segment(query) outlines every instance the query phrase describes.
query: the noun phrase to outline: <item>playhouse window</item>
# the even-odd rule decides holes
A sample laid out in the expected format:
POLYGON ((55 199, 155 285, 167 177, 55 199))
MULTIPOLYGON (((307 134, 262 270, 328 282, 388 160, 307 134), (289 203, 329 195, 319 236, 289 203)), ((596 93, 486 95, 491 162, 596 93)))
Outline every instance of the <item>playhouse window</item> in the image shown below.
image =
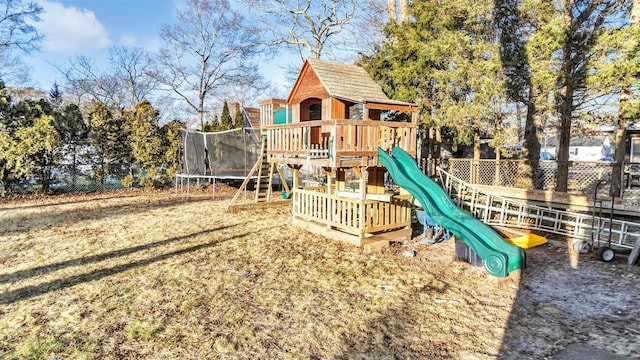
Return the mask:
POLYGON ((309 107, 309 119, 312 120, 321 120, 322 118, 322 106, 323 105, 315 103, 317 104, 311 104, 309 107))
POLYGON ((408 112, 393 110, 382 110, 380 116, 381 120, 386 121, 407 122, 411 122, 411 114, 408 112))
POLYGON ((363 104, 357 103, 353 104, 348 107, 348 118, 354 120, 362 120, 363 118, 363 104))

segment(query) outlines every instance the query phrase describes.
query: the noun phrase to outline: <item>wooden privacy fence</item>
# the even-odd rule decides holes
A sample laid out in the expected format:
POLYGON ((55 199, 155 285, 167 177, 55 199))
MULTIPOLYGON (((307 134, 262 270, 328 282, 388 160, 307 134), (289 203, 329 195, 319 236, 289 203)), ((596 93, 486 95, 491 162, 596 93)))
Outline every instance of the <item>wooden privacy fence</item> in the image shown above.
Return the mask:
POLYGON ((293 194, 293 216, 306 221, 314 221, 362 237, 367 233, 374 233, 401 228, 411 225, 411 206, 409 200, 394 198, 390 202, 370 200, 364 200, 342 197, 336 195, 307 190, 296 189, 293 194))

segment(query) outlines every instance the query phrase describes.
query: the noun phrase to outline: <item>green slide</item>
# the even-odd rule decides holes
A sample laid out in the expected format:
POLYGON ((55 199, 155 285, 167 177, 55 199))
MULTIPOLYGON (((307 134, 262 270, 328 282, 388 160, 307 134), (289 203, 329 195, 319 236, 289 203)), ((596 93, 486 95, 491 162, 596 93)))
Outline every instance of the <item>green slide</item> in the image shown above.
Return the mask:
POLYGON ((434 221, 451 232, 459 239, 463 240, 483 261, 484 267, 490 274, 501 277, 506 277, 511 272, 525 267, 525 255, 524 250, 507 242, 497 233, 488 226, 474 217, 464 212, 456 206, 445 191, 436 183, 422 172, 413 158, 399 147, 394 147, 391 156, 379 147, 378 151, 380 160, 396 183, 415 197, 434 221))

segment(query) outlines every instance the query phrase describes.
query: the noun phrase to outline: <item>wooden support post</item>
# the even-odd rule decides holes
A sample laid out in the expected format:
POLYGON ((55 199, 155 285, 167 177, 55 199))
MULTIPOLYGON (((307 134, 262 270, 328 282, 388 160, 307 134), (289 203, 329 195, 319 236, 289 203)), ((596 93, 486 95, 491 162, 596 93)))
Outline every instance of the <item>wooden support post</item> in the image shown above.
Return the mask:
POLYGON ((276 169, 283 185, 285 191, 287 195, 289 195, 291 191, 289 187, 285 176, 281 168, 279 168, 281 167, 276 165, 276 169))
POLYGON ((367 182, 364 173, 366 171, 366 167, 360 167, 357 172, 359 179, 360 202, 361 201, 360 207, 360 211, 358 215, 359 229, 360 229, 359 233, 360 241, 364 238, 366 225, 368 217, 366 204, 365 206, 366 198, 367 182))
POLYGON ((384 175, 386 170, 382 167, 372 167, 367 169, 368 175, 368 183, 367 192, 371 194, 383 194, 385 190, 384 183, 384 175))
POLYGON ((332 193, 333 183, 332 169, 328 167, 325 167, 323 168, 326 173, 327 177, 327 181, 326 192, 327 194, 331 194, 332 193))
POLYGON ((364 171, 365 172, 367 168, 365 167, 353 167, 354 171, 358 177, 359 179, 359 184, 360 200, 364 201, 366 200, 367 186, 367 181, 364 175, 364 171))
POLYGON ((288 165, 290 168, 292 172, 293 177, 292 182, 292 186, 291 190, 292 190, 300 188, 299 185, 299 169, 303 166, 299 165, 288 165))
MULTIPOLYGON (((330 223, 333 219, 333 199, 327 199, 326 206, 326 218, 328 221, 326 226, 328 230, 332 227, 330 223)), ((329 167, 323 167, 324 171, 326 172, 327 178, 326 193, 330 195, 332 192, 333 184, 332 169, 329 167)))
POLYGON ((269 174, 268 189, 266 201, 268 202, 271 201, 272 190, 273 186, 273 178, 276 166, 277 166, 276 163, 271 163, 270 166, 269 174))
POLYGON ((344 168, 337 168, 336 171, 336 191, 344 191, 346 188, 346 173, 344 168))

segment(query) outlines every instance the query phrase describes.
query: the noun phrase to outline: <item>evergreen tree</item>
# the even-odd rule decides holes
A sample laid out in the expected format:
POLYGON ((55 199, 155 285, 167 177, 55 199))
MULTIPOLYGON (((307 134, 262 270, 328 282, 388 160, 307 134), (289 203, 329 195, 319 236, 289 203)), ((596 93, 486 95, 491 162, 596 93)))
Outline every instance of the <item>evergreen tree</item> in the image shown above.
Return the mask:
POLYGON ((166 176, 171 179, 175 178, 175 175, 181 171, 182 159, 180 155, 183 144, 182 137, 182 132, 186 127, 184 123, 177 120, 174 120, 162 126, 161 131, 163 143, 163 157, 162 155, 163 163, 167 165, 166 170, 166 176))
POLYGON ((11 172, 8 168, 8 160, 7 155, 9 150, 13 145, 13 140, 10 132, 11 130, 8 126, 8 115, 11 102, 11 99, 6 90, 4 82, 0 79, 0 182, 3 186, 3 190, 0 192, 0 196, 11 190, 11 187, 13 183, 13 178, 11 172))
POLYGON ((211 122, 206 122, 203 127, 202 131, 205 132, 214 132, 219 130, 220 129, 220 125, 219 120, 217 115, 214 115, 214 116, 211 122))
MULTIPOLYGON (((55 126, 52 107, 44 98, 38 101, 24 100, 17 103, 12 103, 6 94, 0 101, 0 127, 2 135, 0 140, 1 144, 0 164, 2 168, 0 172, 0 179, 3 183, 6 191, 10 191, 19 180, 37 176, 42 184, 44 192, 48 191, 51 178, 51 168, 59 163, 62 144, 55 126)), ((4 87, 0 93, 4 93, 4 87)))
POLYGON ((88 135, 89 131, 87 123, 84 121, 80 108, 75 104, 65 104, 63 98, 63 93, 56 82, 53 86, 49 93, 49 98, 54 109, 54 115, 55 121, 54 125, 62 140, 62 162, 69 160, 72 162, 66 166, 68 172, 71 177, 71 183, 75 184, 78 172, 79 156, 79 149, 88 142, 88 135))
POLYGON ((561 57, 559 61, 560 72, 558 81, 557 108, 560 120, 557 153, 558 164, 555 191, 566 192, 568 187, 569 149, 572 123, 576 112, 585 104, 584 100, 590 59, 595 56, 593 50, 600 35, 605 32, 606 23, 614 21, 618 11, 625 2, 613 0, 594 0, 586 1, 564 0, 561 10, 562 14, 561 36, 562 48, 561 57))
MULTIPOLYGON (((496 0, 495 19, 499 35, 501 64, 506 77, 506 93, 516 106, 522 105, 526 110, 524 129, 522 133, 523 142, 522 155, 526 161, 518 168, 518 179, 525 179, 518 187, 535 188, 537 182, 540 147, 548 119, 554 118, 555 105, 553 101, 558 76, 557 55, 561 49, 560 25, 562 20, 553 2, 545 0, 496 0)), ((516 113, 516 122, 521 121, 516 113)))
POLYGON ((220 125, 219 130, 228 130, 233 128, 232 118, 230 112, 229 107, 226 101, 225 101, 223 105, 222 113, 220 119, 220 125))
POLYGON ((49 91, 49 100, 55 109, 61 106, 63 102, 63 94, 57 82, 54 82, 53 86, 52 87, 49 91))
MULTIPOLYGON (((391 22, 386 29, 388 37, 372 57, 363 57, 362 62, 373 77, 382 83, 383 90, 392 98, 419 103, 421 110, 422 121, 429 127, 454 129, 454 143, 479 144, 480 131, 495 128, 491 124, 496 121, 504 97, 504 78, 499 61, 497 40, 491 23, 493 2, 485 0, 470 6, 464 1, 451 1, 447 2, 431 1, 414 2, 411 7, 411 21, 406 21, 399 25, 391 22)), ((479 157, 479 146, 474 153, 479 157)))
POLYGON ((53 115, 42 115, 34 120, 31 126, 22 127, 16 130, 15 135, 15 141, 8 148, 7 155, 7 167, 12 169, 17 178, 29 178, 38 173, 42 183, 42 192, 46 194, 49 190, 52 168, 58 164, 61 156, 62 141, 54 126, 55 122, 53 115))
POLYGON ((640 0, 624 1, 627 7, 623 8, 624 12, 620 17, 628 19, 612 26, 598 36, 588 68, 587 87, 589 93, 593 94, 592 98, 605 95, 617 94, 619 98, 618 114, 615 121, 616 126, 614 164, 611 179, 611 195, 619 196, 622 185, 623 167, 627 151, 625 147, 626 129, 629 123, 640 117, 640 97, 632 90, 637 88, 640 82, 640 0))
POLYGON ((94 157, 93 166, 96 178, 96 182, 102 184, 106 176, 111 173, 111 165, 120 162, 129 161, 131 156, 131 151, 128 145, 127 136, 128 135, 123 127, 123 121, 121 117, 114 116, 104 103, 98 102, 94 102, 88 107, 89 117, 89 135, 94 157))
POLYGON ((158 170, 163 161, 162 137, 158 123, 159 112, 153 108, 151 104, 146 100, 135 105, 134 111, 126 110, 123 113, 124 122, 128 135, 128 142, 132 152, 133 162, 139 165, 144 175, 141 179, 140 184, 146 187, 152 186, 158 170))
POLYGON ((244 116, 241 107, 238 107, 234 117, 234 128, 243 128, 245 124, 244 123, 244 116))
POLYGON ((128 140, 131 147, 134 160, 135 163, 141 165, 146 168, 159 166, 163 161, 161 154, 161 147, 162 143, 158 123, 159 112, 153 108, 151 104, 146 100, 135 105, 135 111, 125 110, 123 116, 128 132, 128 140))

